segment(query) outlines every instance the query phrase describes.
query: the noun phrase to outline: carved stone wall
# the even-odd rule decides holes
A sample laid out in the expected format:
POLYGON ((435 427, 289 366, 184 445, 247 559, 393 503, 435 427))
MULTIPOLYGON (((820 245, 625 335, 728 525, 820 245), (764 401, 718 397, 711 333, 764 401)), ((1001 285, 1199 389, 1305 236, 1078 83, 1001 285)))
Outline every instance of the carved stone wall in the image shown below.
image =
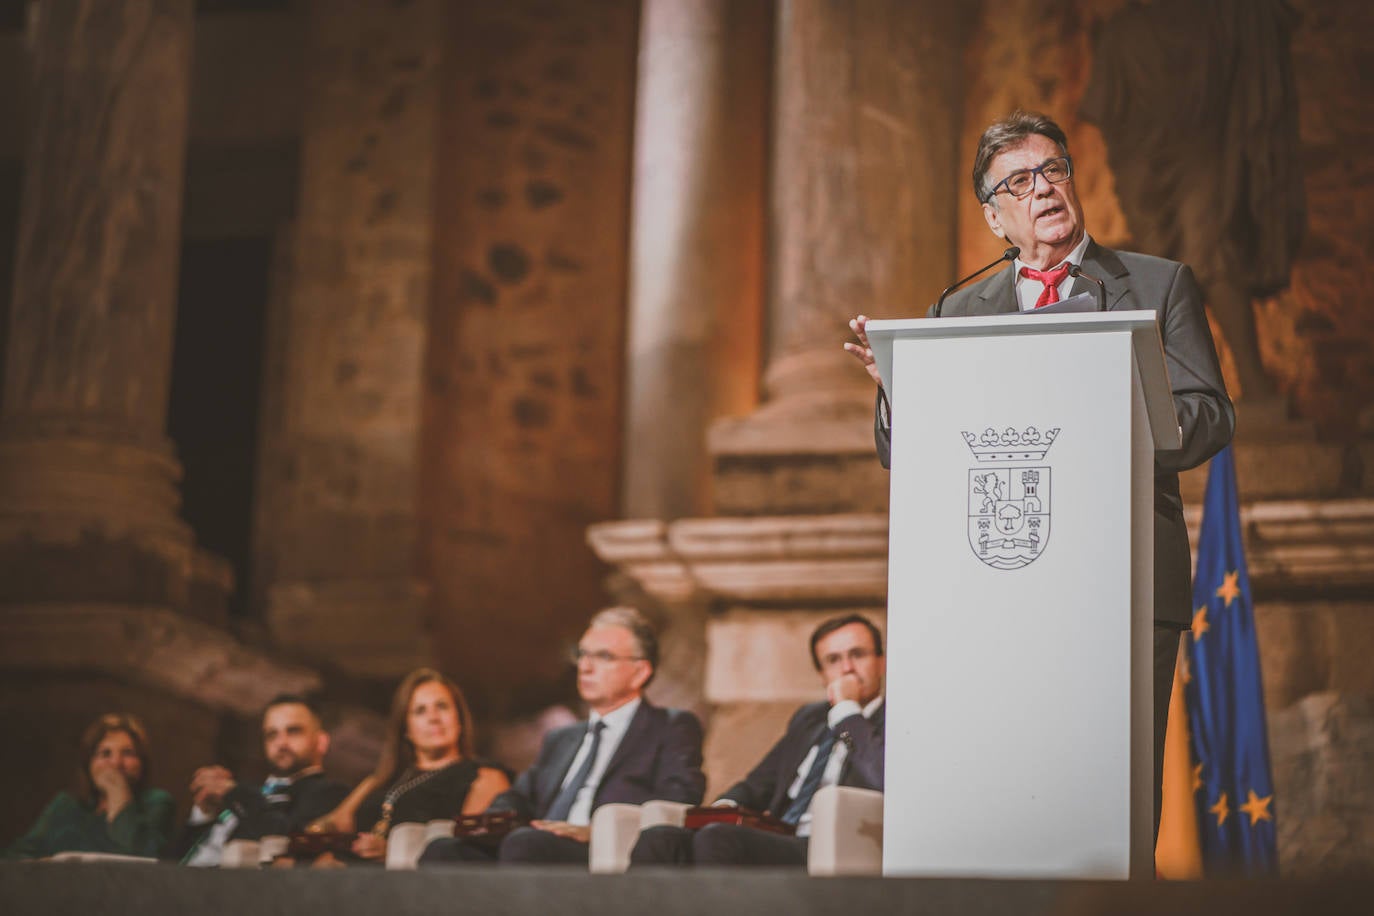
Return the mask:
MULTIPOLYGON (((1356 415, 1374 402, 1374 309, 1369 308, 1368 239, 1374 238, 1374 141, 1374 48, 1368 38, 1374 31, 1374 8, 1357 0, 1293 0, 1302 19, 1291 46, 1300 98, 1299 119, 1308 213, 1307 233, 1294 269, 1291 291, 1259 305, 1260 341, 1265 360, 1304 415, 1316 421, 1325 434, 1345 441, 1354 436, 1356 415)), ((1365 492, 1374 492, 1374 451, 1364 448, 1365 492)))
POLYGON ((620 442, 631 149, 638 5, 624 0, 558 0, 536 4, 448 4, 439 151, 433 320, 426 372, 423 562, 434 589, 435 632, 441 659, 488 711, 531 705, 567 694, 572 684, 561 655, 593 611, 604 604, 603 568, 583 542, 587 524, 617 515, 620 483, 620 442))
MULTIPOLYGON (((1371 237, 1374 187, 1368 150, 1373 116, 1369 80, 1371 51, 1366 39, 1374 28, 1374 10, 1357 0, 1294 0, 1291 5, 1301 16, 1290 48, 1299 94, 1299 128, 1309 222, 1287 292, 1255 304, 1259 344, 1266 368, 1301 416, 1310 419, 1327 438, 1348 442, 1356 437, 1356 416, 1374 400, 1374 333, 1369 310, 1362 307, 1364 239, 1371 237)), ((1066 128, 1075 161, 1075 180, 1093 238, 1110 246, 1131 246, 1131 232, 1117 202, 1102 134, 1077 116, 1092 64, 1092 29, 1120 9, 1123 0, 1077 0, 1072 4, 1028 0, 1014 4, 984 4, 963 64, 968 80, 960 162, 971 163, 979 133, 987 123, 1017 107, 1045 110, 1066 128)), ((959 207, 959 267, 963 274, 996 257, 1001 245, 987 229, 962 168, 959 207)), ((1225 371, 1235 388, 1226 342, 1213 325, 1225 371)), ((1334 478, 1322 474, 1333 486, 1342 479, 1338 470, 1334 478)))
POLYGON ((422 371, 428 331, 435 130, 437 125, 440 4, 429 0, 400 7, 379 0, 369 3, 308 5, 305 47, 306 109, 302 126, 300 198, 285 257, 270 307, 254 548, 254 599, 276 643, 361 676, 388 680, 429 659, 422 583, 416 578, 422 371))

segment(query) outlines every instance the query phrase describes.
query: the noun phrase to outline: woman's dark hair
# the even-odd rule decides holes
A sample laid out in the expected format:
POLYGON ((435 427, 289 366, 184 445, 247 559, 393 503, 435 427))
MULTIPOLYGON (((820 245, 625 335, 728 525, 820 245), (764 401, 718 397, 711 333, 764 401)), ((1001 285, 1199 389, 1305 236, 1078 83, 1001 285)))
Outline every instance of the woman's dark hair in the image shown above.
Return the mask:
POLYGON ((459 721, 458 752, 463 759, 474 756, 475 730, 471 713, 463 693, 454 681, 441 672, 430 668, 419 668, 409 673, 397 687, 392 700, 384 742, 378 765, 373 774, 377 788, 386 787, 400 774, 416 763, 415 749, 406 735, 409 709, 414 692, 423 684, 434 682, 442 685, 451 696, 459 721))
POLYGON ((107 713, 94 720, 84 731, 80 740, 81 759, 77 781, 76 795, 84 803, 90 806, 96 805, 102 793, 91 778, 91 766, 98 748, 107 735, 113 732, 123 732, 128 736, 141 763, 139 777, 131 783, 130 788, 135 800, 139 797, 149 780, 150 766, 149 744, 146 730, 140 719, 129 713, 107 713))

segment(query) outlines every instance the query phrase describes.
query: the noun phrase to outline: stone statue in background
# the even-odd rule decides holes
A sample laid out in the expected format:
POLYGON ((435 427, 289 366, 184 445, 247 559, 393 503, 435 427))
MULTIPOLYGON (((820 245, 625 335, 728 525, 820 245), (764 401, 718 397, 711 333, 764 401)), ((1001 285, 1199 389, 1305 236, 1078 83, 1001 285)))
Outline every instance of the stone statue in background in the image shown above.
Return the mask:
POLYGON ((1297 96, 1289 47, 1299 16, 1285 0, 1157 0, 1129 3, 1103 22, 1096 33, 1092 74, 1081 105, 1080 116, 1101 128, 1116 181, 1116 191, 1138 250, 1191 264, 1233 355, 1243 397, 1252 401, 1273 396, 1276 391, 1260 360, 1252 300, 1273 295, 1288 285, 1291 265, 1305 226, 1305 205, 1299 154, 1297 96))

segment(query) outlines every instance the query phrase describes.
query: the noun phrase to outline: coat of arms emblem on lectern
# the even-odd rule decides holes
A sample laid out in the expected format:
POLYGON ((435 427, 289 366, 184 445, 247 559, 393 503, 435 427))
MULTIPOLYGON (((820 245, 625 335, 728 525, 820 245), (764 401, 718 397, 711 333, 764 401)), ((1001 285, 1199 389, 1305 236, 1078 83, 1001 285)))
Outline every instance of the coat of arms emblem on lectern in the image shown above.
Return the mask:
POLYGON ((990 427, 980 434, 964 431, 962 435, 978 464, 969 470, 968 511, 968 538, 975 556, 987 565, 999 569, 1019 569, 1034 561, 1044 549, 1050 535, 1051 468, 1043 462, 1047 453, 1060 431, 1058 427, 1044 431, 1031 426, 1021 430, 1011 427, 998 431, 990 427))

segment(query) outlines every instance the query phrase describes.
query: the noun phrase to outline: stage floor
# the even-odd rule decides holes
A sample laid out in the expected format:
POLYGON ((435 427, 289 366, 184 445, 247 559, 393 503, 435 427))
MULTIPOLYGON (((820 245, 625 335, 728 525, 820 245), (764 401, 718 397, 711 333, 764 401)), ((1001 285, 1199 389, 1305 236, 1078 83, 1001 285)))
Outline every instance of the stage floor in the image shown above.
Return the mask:
POLYGON ((403 914, 482 914, 518 916, 584 914, 588 916, 764 913, 851 916, 886 913, 956 916, 1064 914, 1197 914, 1201 916, 1280 914, 1367 914, 1374 911, 1374 880, 1210 882, 1059 882, 938 879, 810 878, 797 873, 772 870, 656 870, 620 876, 592 876, 573 869, 470 867, 417 872, 387 872, 373 868, 329 871, 219 871, 144 864, 0 863, 0 914, 193 914, 355 916, 399 916, 403 914))

